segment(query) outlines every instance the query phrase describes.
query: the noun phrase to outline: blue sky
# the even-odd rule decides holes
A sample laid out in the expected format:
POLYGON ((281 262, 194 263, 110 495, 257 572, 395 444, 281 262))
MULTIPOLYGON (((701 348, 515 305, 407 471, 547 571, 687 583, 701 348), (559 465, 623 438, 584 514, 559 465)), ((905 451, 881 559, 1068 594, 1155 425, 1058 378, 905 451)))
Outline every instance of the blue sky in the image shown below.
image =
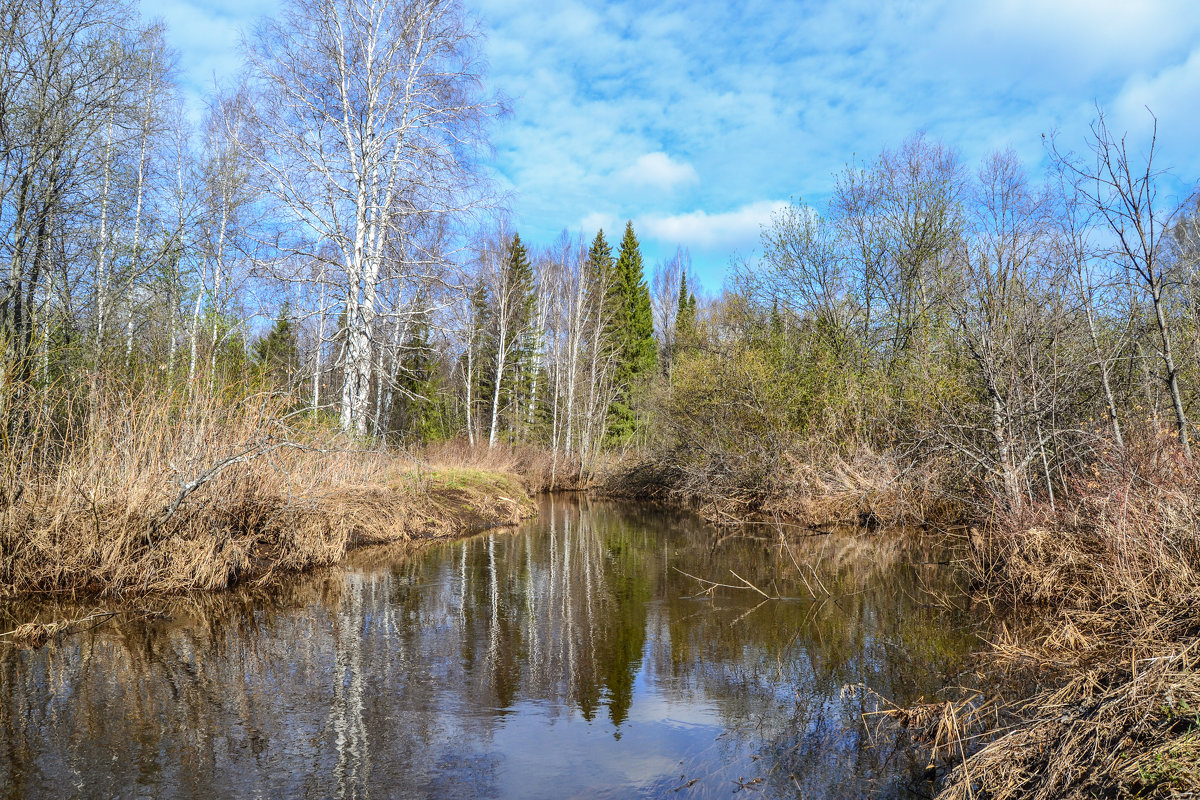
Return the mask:
MULTIPOLYGON (((718 288, 731 256, 752 257, 761 227, 774 209, 796 197, 819 205, 828 197, 837 171, 851 159, 869 159, 920 130, 957 148, 970 163, 997 148, 1012 147, 1035 172, 1043 165, 1042 134, 1058 130, 1066 145, 1080 149, 1099 102, 1114 127, 1142 143, 1149 126, 1148 105, 1159 118, 1160 160, 1190 187, 1200 175, 1200 4, 1193 0, 955 0, 920 2, 857 0, 686 3, 466 0, 486 31, 490 81, 512 100, 513 114, 493 129, 494 169, 501 186, 511 192, 513 219, 527 241, 546 244, 564 228, 584 231, 589 239, 601 225, 617 240, 626 218, 633 218, 649 266, 681 245, 690 249, 695 267, 710 290, 718 288)), ((236 72, 238 31, 281 7, 283 0, 143 0, 143 15, 165 19, 195 109, 207 86, 236 72)))

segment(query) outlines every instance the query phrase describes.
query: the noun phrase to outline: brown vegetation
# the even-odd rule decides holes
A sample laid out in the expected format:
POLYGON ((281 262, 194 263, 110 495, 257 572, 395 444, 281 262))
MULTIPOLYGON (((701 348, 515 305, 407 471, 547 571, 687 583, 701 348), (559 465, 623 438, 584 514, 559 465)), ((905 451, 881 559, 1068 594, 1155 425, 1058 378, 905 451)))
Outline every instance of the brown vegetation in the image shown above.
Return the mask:
POLYGON ((82 592, 110 595, 223 588, 244 579, 334 563, 356 545, 446 536, 516 522, 528 508, 527 496, 516 478, 495 472, 400 457, 381 451, 367 451, 293 415, 289 426, 285 400, 265 395, 236 399, 181 393, 177 396, 112 386, 99 389, 86 408, 45 400, 25 419, 30 435, 9 439, 0 491, 0 585, 3 594, 82 592))
POLYGON ((941 486, 942 475, 934 464, 916 465, 904 464, 898 456, 875 453, 864 448, 850 455, 826 454, 807 459, 788 449, 771 456, 771 467, 760 470, 742 464, 718 463, 713 459, 638 462, 631 465, 614 464, 600 479, 601 491, 609 495, 666 501, 687 506, 715 524, 735 524, 750 520, 790 519, 817 526, 842 525, 921 524, 949 520, 960 512, 941 486))
POLYGON ((1000 605, 1044 605, 1050 615, 1039 635, 1009 636, 995 645, 995 667, 1019 670, 1038 690, 1008 708, 990 741, 952 769, 940 798, 1165 797, 1200 791, 1200 581, 1200 476, 1166 435, 1159 440, 1132 442, 1126 452, 1110 451, 1074 483, 1071 502, 1060 502, 1056 511, 1041 507, 1015 517, 997 514, 983 530, 973 531, 966 566, 981 595, 1000 605))
POLYGON ((518 476, 525 489, 532 493, 552 491, 575 491, 587 488, 588 476, 581 474, 580 459, 530 444, 498 442, 490 447, 481 442, 473 445, 463 437, 449 441, 430 443, 420 450, 422 460, 436 465, 441 469, 473 469, 518 476))

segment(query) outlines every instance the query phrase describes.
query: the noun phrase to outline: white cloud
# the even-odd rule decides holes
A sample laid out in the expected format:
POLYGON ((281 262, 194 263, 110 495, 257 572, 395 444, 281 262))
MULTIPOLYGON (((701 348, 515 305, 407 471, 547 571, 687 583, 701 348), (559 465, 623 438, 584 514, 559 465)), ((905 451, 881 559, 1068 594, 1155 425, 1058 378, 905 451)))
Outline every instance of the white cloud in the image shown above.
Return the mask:
POLYGON ((205 98, 212 93, 215 84, 228 84, 240 70, 243 62, 240 45, 242 33, 248 33, 261 17, 278 13, 281 0, 149 0, 141 5, 145 18, 160 18, 166 25, 165 39, 179 55, 179 71, 188 111, 194 121, 198 121, 205 107, 205 98))
POLYGON ((730 251, 756 243, 762 227, 770 221, 771 215, 785 207, 786 203, 781 201, 759 200, 726 212, 711 213, 701 210, 665 216, 651 214, 637 219, 636 228, 663 242, 704 250, 722 248, 730 251))
MULTIPOLYGON (((969 164, 994 149, 1013 147, 1037 175, 1044 153, 1040 135, 1057 129, 1071 149, 1082 149, 1097 103, 1111 112, 1110 122, 1137 133, 1147 103, 1160 118, 1160 161, 1188 179, 1200 174, 1200 153, 1189 140, 1200 126, 1200 57, 1191 51, 1200 40, 1200 4, 1193 0, 986 0, 925 0, 883 4, 876 0, 694 0, 646 5, 632 0, 559 0, 553 4, 513 0, 464 0, 481 17, 490 85, 513 99, 512 117, 493 129, 496 168, 513 192, 512 219, 532 245, 551 241, 574 219, 589 236, 599 227, 617 235, 628 217, 637 220, 647 262, 669 256, 677 243, 690 246, 700 275, 718 275, 732 248, 754 247, 760 225, 778 205, 761 199, 800 196, 819 207, 835 186, 834 174, 851 159, 866 162, 920 129, 958 149, 969 164)), ((286 0, 143 0, 147 15, 162 14, 178 32, 183 67, 202 86, 233 68, 225 55, 235 29, 286 0)))
POLYGON ((1161 166, 1172 167, 1179 178, 1190 184, 1200 176, 1200 156, 1195 147, 1195 136, 1200 124, 1200 48, 1196 48, 1183 63, 1172 64, 1152 74, 1132 76, 1112 104, 1109 124, 1116 132, 1128 130, 1144 150, 1156 118, 1158 127, 1157 160, 1165 154, 1169 160, 1160 161, 1161 166))
POLYGON ((664 191, 669 191, 679 186, 699 182, 699 177, 694 167, 690 164, 673 160, 667 153, 659 151, 640 156, 634 163, 621 171, 620 176, 633 185, 664 191))
POLYGON ((606 238, 610 239, 610 244, 614 241, 614 237, 619 236, 623 228, 623 224, 613 215, 600 212, 594 212, 588 214, 580 220, 578 228, 588 240, 598 231, 602 230, 606 232, 606 238))

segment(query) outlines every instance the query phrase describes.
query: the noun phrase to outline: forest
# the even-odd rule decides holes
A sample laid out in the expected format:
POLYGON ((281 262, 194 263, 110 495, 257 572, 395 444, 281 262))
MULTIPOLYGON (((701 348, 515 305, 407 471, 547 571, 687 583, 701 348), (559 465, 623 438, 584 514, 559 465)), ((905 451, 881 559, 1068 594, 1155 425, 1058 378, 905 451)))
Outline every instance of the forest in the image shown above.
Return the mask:
POLYGON ((415 535, 403 505, 431 487, 452 491, 469 478, 472 503, 508 516, 495 496, 519 491, 489 469, 512 469, 530 489, 576 489, 684 504, 714 521, 920 526, 955 539, 966 587, 991 614, 1037 606, 1046 628, 996 645, 1005 669, 1038 664, 1061 674, 985 726, 989 733, 948 777, 944 797, 1059 797, 1185 791, 1200 784, 1197 738, 1200 544, 1200 477, 1193 448, 1200 408, 1200 209, 1191 176, 1173 176, 1150 138, 1130 138, 1097 107, 1087 148, 1045 136, 1046 169, 1025 166, 1010 149, 970 163, 949 143, 907 131, 874 157, 845 164, 827 204, 794 200, 763 227, 758 251, 732 260, 724 286, 705 292, 683 247, 663 263, 645 264, 636 229, 566 232, 550 243, 524 241, 488 168, 489 134, 512 102, 488 89, 480 31, 454 0, 296 0, 246 36, 240 80, 215 89, 200 120, 189 113, 165 31, 131 3, 93 0, 0 0, 0 239, 8 265, 0 290, 0 594, 87 592, 115 595, 221 588, 248 576, 336 562, 352 545, 415 535))

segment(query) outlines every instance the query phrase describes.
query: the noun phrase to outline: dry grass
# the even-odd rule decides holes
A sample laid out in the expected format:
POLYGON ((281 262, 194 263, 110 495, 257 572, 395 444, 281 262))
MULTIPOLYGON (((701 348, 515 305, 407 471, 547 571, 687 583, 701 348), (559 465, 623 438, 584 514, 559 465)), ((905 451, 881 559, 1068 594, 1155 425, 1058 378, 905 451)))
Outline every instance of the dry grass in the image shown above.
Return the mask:
POLYGON ((726 466, 708 463, 688 468, 678 465, 645 462, 616 466, 601 482, 604 491, 612 495, 671 501, 691 507, 716 524, 738 524, 748 519, 790 519, 821 526, 922 524, 951 519, 958 513, 941 487, 943 474, 937 464, 910 464, 895 456, 862 449, 846 454, 802 450, 784 452, 769 479, 752 478, 726 466))
POLYGON ((1056 512, 1043 507, 1014 515, 996 515, 972 538, 968 568, 993 599, 1086 609, 1151 610, 1194 592, 1200 583, 1200 468, 1186 462, 1176 448, 1164 442, 1142 442, 1121 458, 1112 453, 1088 468, 1088 474, 1078 477, 1056 512))
POLYGON ((1000 709, 994 700, 972 691, 963 700, 922 703, 906 707, 899 707, 870 688, 860 684, 844 687, 843 693, 852 692, 861 694, 874 702, 875 710, 866 712, 864 717, 873 738, 896 735, 897 731, 908 741, 924 749, 930 755, 927 770, 931 775, 936 772, 938 763, 963 759, 970 742, 996 726, 1000 718, 1000 709))
POLYGON ((451 441, 429 444, 422 449, 421 456, 424 461, 440 467, 482 470, 518 476, 527 490, 533 492, 582 490, 586 488, 586 478, 581 474, 579 459, 568 457, 531 445, 500 442, 490 448, 483 442, 472 445, 465 439, 456 439, 451 441))
POLYGON ((952 771, 940 796, 945 800, 1028 798, 1141 797, 1188 797, 1200 791, 1200 476, 1167 441, 1137 443, 1122 457, 1110 454, 1077 480, 1068 503, 993 520, 984 529, 972 531, 966 566, 981 596, 1010 607, 1042 606, 1050 618, 1041 635, 1009 637, 996 643, 993 653, 997 670, 1018 667, 1041 689, 1007 710, 1007 726, 952 771))
POLYGON ((258 395, 234 399, 148 390, 134 392, 112 385, 100 388, 84 407, 65 400, 29 416, 29 436, 7 440, 0 497, 0 594, 85 592, 113 595, 225 588, 239 580, 334 563, 355 545, 444 535, 516 521, 526 506, 526 496, 514 479, 479 470, 427 466, 383 452, 364 450, 288 412, 287 398, 258 395))

